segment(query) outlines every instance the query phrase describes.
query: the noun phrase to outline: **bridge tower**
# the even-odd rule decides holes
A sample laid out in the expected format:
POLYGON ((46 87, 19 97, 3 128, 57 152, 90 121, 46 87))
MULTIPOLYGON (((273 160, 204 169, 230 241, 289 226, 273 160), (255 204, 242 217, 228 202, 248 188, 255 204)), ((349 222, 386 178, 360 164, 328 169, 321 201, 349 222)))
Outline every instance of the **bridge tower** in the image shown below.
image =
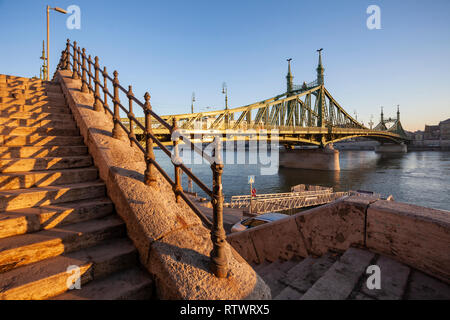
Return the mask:
POLYGON ((287 84, 287 96, 291 96, 292 95, 293 87, 293 76, 291 72, 291 62, 292 58, 288 58, 290 59, 287 59, 288 65, 288 72, 286 76, 287 84))
POLYGON ((324 83, 324 68, 322 64, 322 58, 321 53, 323 49, 323 48, 320 49, 316 51, 319 52, 319 60, 317 70, 316 68, 317 74, 317 79, 318 85, 323 85, 324 83))

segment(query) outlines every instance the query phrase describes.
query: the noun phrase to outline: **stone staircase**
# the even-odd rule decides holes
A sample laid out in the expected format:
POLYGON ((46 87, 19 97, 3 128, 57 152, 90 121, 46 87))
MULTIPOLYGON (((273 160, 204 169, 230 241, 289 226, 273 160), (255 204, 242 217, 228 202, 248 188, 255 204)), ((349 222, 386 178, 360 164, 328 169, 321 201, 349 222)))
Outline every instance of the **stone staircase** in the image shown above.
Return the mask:
POLYGON ((59 84, 33 79, 0 75, 0 299, 147 299, 152 297, 153 283, 147 272, 140 267, 137 250, 127 237, 125 225, 115 212, 112 203, 106 194, 105 184, 101 180, 66 103, 59 84), (78 266, 81 276, 81 290, 69 290, 67 283, 72 273, 67 271, 69 266, 78 266))
POLYGON ((450 286, 443 282, 389 258, 385 256, 375 254, 369 251, 355 248, 350 248, 342 255, 335 253, 328 253, 318 258, 293 259, 287 261, 277 260, 273 262, 266 262, 253 266, 255 270, 271 288, 272 298, 276 300, 362 300, 437 299, 450 300, 450 286), (381 289, 367 289, 367 279, 371 274, 366 273, 368 265, 376 265, 380 267, 381 273, 381 289))

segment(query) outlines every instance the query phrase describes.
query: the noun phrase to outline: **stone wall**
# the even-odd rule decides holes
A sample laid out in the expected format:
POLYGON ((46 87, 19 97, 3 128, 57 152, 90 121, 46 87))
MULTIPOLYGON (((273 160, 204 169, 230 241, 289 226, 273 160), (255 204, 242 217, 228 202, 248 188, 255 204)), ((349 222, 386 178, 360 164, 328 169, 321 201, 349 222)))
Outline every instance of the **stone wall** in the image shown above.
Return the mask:
POLYGON ((157 187, 153 188, 143 183, 143 174, 145 170, 144 156, 137 146, 131 146, 125 135, 123 140, 113 139, 111 133, 113 126, 111 114, 93 111, 93 95, 80 93, 81 81, 71 79, 69 71, 58 71, 57 77, 82 135, 102 179, 106 184, 108 195, 112 201, 118 214, 126 223, 128 235, 138 249, 141 262, 155 279, 157 295, 161 299, 263 299, 270 298, 270 289, 248 264, 231 246, 227 245, 226 249, 229 266, 228 278, 218 279, 209 272, 209 257, 212 247, 209 230, 202 225, 201 221, 185 202, 176 203, 171 186, 158 171, 157 178, 157 187))
POLYGON ((265 260, 272 261, 279 259, 289 259, 293 257, 320 256, 329 250, 343 253, 350 246, 366 248, 374 252, 386 255, 417 269, 450 283, 450 212, 426 208, 407 204, 367 197, 359 197, 351 196, 330 204, 302 212, 270 224, 257 227, 241 232, 229 235, 227 240, 246 260, 252 263, 260 263, 265 260))

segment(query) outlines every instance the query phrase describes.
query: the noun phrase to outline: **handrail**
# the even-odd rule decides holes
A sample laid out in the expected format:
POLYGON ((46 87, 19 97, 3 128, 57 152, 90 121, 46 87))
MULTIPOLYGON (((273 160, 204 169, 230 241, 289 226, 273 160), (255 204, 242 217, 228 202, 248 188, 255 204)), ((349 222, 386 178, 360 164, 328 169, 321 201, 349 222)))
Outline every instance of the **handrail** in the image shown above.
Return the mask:
POLYGON ((146 169, 144 173, 144 183, 153 188, 157 188, 155 168, 172 187, 177 203, 182 198, 207 227, 211 229, 211 238, 213 246, 211 253, 211 271, 219 278, 227 277, 228 267, 225 252, 226 237, 223 225, 223 204, 222 181, 223 164, 221 158, 221 146, 220 137, 216 135, 214 141, 213 155, 210 156, 204 152, 202 148, 197 147, 193 142, 178 131, 176 119, 174 117, 172 125, 168 123, 153 111, 150 102, 150 95, 147 91, 144 96, 144 102, 135 97, 132 91, 132 86, 127 90, 119 83, 117 70, 113 72, 113 77, 109 76, 105 67, 101 70, 97 55, 92 62, 91 55, 87 56, 84 47, 81 51, 76 42, 71 43, 67 38, 66 48, 63 50, 53 78, 55 78, 57 70, 65 70, 72 71, 72 79, 81 81, 81 92, 94 95, 94 110, 98 112, 109 112, 113 117, 114 126, 112 130, 112 138, 121 139, 121 129, 128 135, 131 146, 135 145, 143 152, 146 164, 146 169), (212 190, 185 166, 178 155, 178 145, 180 139, 210 163, 213 177, 213 186, 212 190), (210 197, 213 208, 213 221, 211 222, 184 192, 181 185, 181 171, 189 177, 210 197), (173 155, 153 133, 152 126, 152 118, 169 130, 172 136, 174 154, 173 155), (175 172, 175 181, 164 171, 156 161, 153 150, 154 143, 171 159, 175 172), (142 124, 133 112, 133 101, 144 110, 146 124, 142 124), (133 123, 143 131, 145 139, 145 149, 135 137, 133 123), (127 96, 129 105, 128 109, 119 101, 119 90, 127 96), (129 123, 129 128, 120 120, 120 110, 126 113, 129 123), (108 96, 113 104, 113 111, 108 104, 108 96), (112 83, 112 93, 108 89, 108 81, 112 83), (100 80, 100 73, 103 77, 103 85, 100 80), (91 72, 93 66, 95 73, 91 72), (101 90, 103 94, 103 100, 101 96, 101 90))

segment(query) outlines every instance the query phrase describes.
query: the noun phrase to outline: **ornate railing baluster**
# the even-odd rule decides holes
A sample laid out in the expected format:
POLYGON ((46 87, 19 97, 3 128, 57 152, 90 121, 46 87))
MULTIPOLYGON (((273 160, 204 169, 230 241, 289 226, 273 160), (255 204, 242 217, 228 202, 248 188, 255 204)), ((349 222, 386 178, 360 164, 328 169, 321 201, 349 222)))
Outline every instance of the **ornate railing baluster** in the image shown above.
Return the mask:
POLYGON ((174 166, 174 169, 175 183, 173 187, 173 191, 175 195, 176 202, 178 203, 180 200, 180 195, 183 190, 181 184, 181 174, 179 165, 181 164, 181 160, 179 154, 179 148, 178 146, 179 142, 179 138, 176 131, 178 130, 176 118, 172 118, 172 125, 171 136, 172 136, 174 152, 172 162, 174 166))
POLYGON ((155 169, 153 163, 155 160, 153 149, 153 140, 151 136, 152 132, 152 123, 151 112, 152 108, 150 102, 150 95, 147 91, 144 96, 145 102, 143 107, 145 114, 145 134, 146 144, 145 155, 146 169, 144 173, 144 180, 145 184, 154 187, 158 184, 157 183, 155 172, 155 169))
POLYGON ((82 82, 81 91, 84 93, 90 92, 87 86, 86 71, 86 59, 85 48, 83 48, 82 51, 82 82))
POLYGON ((96 111, 100 111, 102 110, 102 106, 100 100, 100 86, 99 71, 100 67, 99 66, 98 58, 97 55, 94 59, 95 63, 94 64, 94 71, 95 75, 94 82, 95 87, 94 96, 95 100, 94 105, 94 110, 96 111))
POLYGON ((92 82, 92 77, 91 66, 92 62, 91 55, 89 55, 88 58, 88 88, 90 93, 94 92, 93 91, 92 82))
POLYGON ((77 52, 77 42, 75 41, 73 45, 73 68, 72 79, 77 80, 79 79, 77 69, 78 71, 77 52))
POLYGON ((65 62, 65 66, 64 70, 70 70, 70 41, 71 40, 67 39, 66 47, 65 52, 66 50, 66 57, 65 55, 66 60, 65 62))
POLYGON ((78 79, 81 78, 81 50, 79 46, 77 49, 77 59, 78 65, 77 63, 78 68, 77 71, 78 75, 78 79))
POLYGON ((104 79, 104 84, 103 88, 104 94, 104 100, 103 102, 104 112, 107 113, 107 109, 109 108, 108 103, 108 90, 107 83, 108 75, 106 67, 104 67, 102 74, 102 75, 104 79))
POLYGON ((223 226, 223 201, 222 180, 223 166, 221 155, 221 143, 220 138, 216 136, 214 140, 214 150, 213 152, 214 162, 211 166, 213 177, 213 194, 211 202, 213 207, 213 224, 211 232, 211 239, 213 244, 213 248, 211 252, 211 270, 217 277, 222 278, 226 277, 228 272, 227 258, 225 252, 226 235, 223 226))
POLYGON ((129 134, 128 136, 130 140, 130 146, 133 146, 133 139, 137 138, 136 137, 134 133, 134 126, 132 118, 136 117, 135 116, 133 112, 133 100, 134 96, 131 85, 129 85, 129 89, 127 93, 127 96, 129 100, 129 111, 127 117, 128 115, 129 123, 129 134))
POLYGON ((114 126, 112 132, 112 134, 113 138, 120 139, 120 127, 119 123, 120 119, 120 111, 119 106, 120 102, 119 93, 119 86, 118 73, 119 72, 115 71, 113 72, 114 78, 113 82, 114 94, 114 102, 113 100, 114 106, 114 111, 113 118, 114 126))

